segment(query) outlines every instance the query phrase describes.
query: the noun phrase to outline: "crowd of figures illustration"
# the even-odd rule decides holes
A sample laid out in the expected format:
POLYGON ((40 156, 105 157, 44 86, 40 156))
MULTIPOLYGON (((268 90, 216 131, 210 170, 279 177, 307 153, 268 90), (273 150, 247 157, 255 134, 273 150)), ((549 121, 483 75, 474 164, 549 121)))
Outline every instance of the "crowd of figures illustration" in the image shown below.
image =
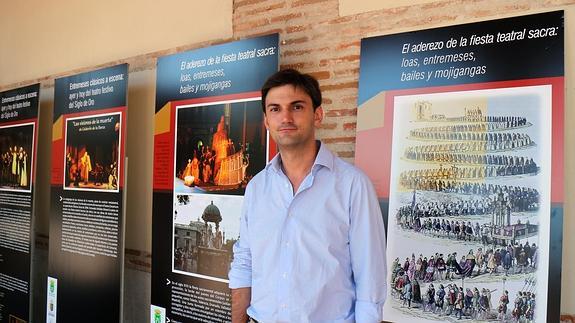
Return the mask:
POLYGON ((401 236, 431 242, 402 250, 403 254, 393 254, 390 283, 393 306, 405 315, 416 317, 432 317, 436 320, 457 320, 529 322, 534 320, 537 263, 539 258, 538 236, 539 222, 537 216, 541 201, 540 192, 532 184, 523 185, 525 179, 531 184, 541 171, 532 152, 538 145, 527 132, 532 125, 526 117, 485 115, 485 108, 464 109, 461 116, 448 117, 432 113, 431 102, 419 102, 415 105, 416 117, 409 122, 416 128, 408 130, 406 137, 408 144, 402 147, 400 157, 404 165, 397 174, 397 188, 401 197, 393 210, 395 226, 401 236))
MULTIPOLYGON (((438 127, 427 127, 410 131, 410 134, 420 133, 423 137, 427 137, 428 133, 441 132, 454 132, 458 133, 465 132, 481 132, 503 130, 520 127, 523 127, 527 125, 527 119, 523 117, 495 117, 488 120, 466 120, 464 121, 478 122, 482 123, 470 124, 464 124, 450 125, 438 127)), ((492 136, 491 132, 488 136, 492 136)))
POLYGON ((537 266, 538 249, 535 243, 530 246, 527 242, 523 245, 519 243, 495 249, 488 248, 484 251, 482 247, 479 247, 476 252, 472 249, 465 255, 458 259, 457 252, 449 253, 446 258, 440 252, 425 258, 421 253, 417 261, 414 254, 406 258, 402 265, 398 256, 392 264, 392 281, 394 286, 396 280, 404 274, 408 275, 410 280, 417 279, 426 282, 432 282, 438 280, 452 280, 456 278, 469 277, 476 277, 485 274, 491 274, 503 273, 506 275, 536 270, 537 266))
POLYGON ((22 147, 14 146, 3 152, 2 151, 1 178, 0 186, 3 187, 23 189, 28 187, 29 181, 29 157, 27 151, 22 147))
MULTIPOLYGON (((460 320, 465 317, 476 320, 521 321, 532 321, 535 309, 535 293, 530 291, 519 291, 513 301, 513 309, 509 307, 510 299, 509 292, 505 289, 501 294, 498 305, 495 309, 492 303, 492 294, 496 292, 483 287, 480 292, 478 287, 464 287, 453 282, 447 283, 446 286, 438 284, 437 290, 433 283, 429 283, 423 295, 421 287, 417 279, 411 279, 404 274, 396 277, 392 288, 394 296, 400 299, 403 307, 418 309, 424 312, 430 312, 439 316, 453 317, 460 320)), ((525 286, 533 286, 532 282, 526 281, 525 286)))
MULTIPOLYGON (((430 138, 430 140, 446 140, 450 141, 449 143, 434 145, 421 145, 412 147, 413 151, 418 152, 472 152, 476 153, 481 152, 494 152, 503 151, 511 149, 527 148, 535 145, 528 135, 519 135, 512 140, 480 140, 461 142, 454 142, 458 140, 467 140, 463 134, 461 139, 457 139, 457 135, 453 138, 430 138)), ((413 139, 418 139, 414 137, 413 139)))
POLYGON ((414 130, 410 132, 410 136, 417 139, 441 140, 456 141, 462 140, 469 141, 477 141, 486 143, 484 147, 488 147, 490 148, 485 150, 498 150, 506 148, 511 148, 527 146, 533 144, 533 143, 528 135, 519 133, 466 132, 451 132, 455 130, 439 128, 429 128, 425 129, 414 130))
MULTIPOLYGON (((502 199, 511 206, 512 210, 519 211, 536 211, 539 207, 539 193, 536 189, 529 187, 524 187, 488 184, 471 183, 459 181, 431 180, 421 180, 417 179, 405 181, 400 178, 400 183, 407 188, 418 190, 432 191, 448 193, 455 193, 465 195, 483 196, 489 201, 494 201, 502 199)), ((420 204, 415 203, 409 207, 416 211, 420 208, 420 204)))
POLYGON ((537 167, 533 162, 520 165, 495 165, 468 167, 459 167, 455 166, 449 167, 443 167, 441 164, 439 168, 420 170, 411 170, 401 174, 401 179, 403 183, 411 183, 415 180, 428 179, 433 179, 437 180, 441 179, 445 180, 460 179, 472 179, 490 177, 510 176, 515 175, 532 174, 537 172, 537 167))
MULTIPOLYGON (((506 166, 513 166, 531 168, 535 168, 537 167, 532 158, 527 158, 515 156, 476 154, 445 153, 435 152, 423 152, 415 147, 416 148, 411 147, 406 149, 404 157, 411 160, 421 161, 440 162, 458 164, 487 165, 506 166)), ((530 172, 538 169, 532 169, 530 172)))
POLYGON ((506 196, 504 195, 483 196, 475 199, 461 200, 452 200, 444 202, 434 201, 419 202, 412 205, 406 205, 401 207, 397 212, 398 220, 402 225, 411 224, 413 219, 424 217, 449 216, 470 215, 479 215, 490 214, 495 211, 495 207, 502 204, 511 211, 519 212, 522 211, 533 211, 538 209, 538 195, 536 191, 528 190, 516 192, 512 191, 506 196))
MULTIPOLYGON (((436 218, 430 219, 425 219, 422 223, 420 218, 416 217, 412 226, 403 225, 402 229, 409 229, 419 233, 425 234, 431 237, 437 237, 445 239, 470 241, 479 242, 484 246, 496 243, 491 237, 492 230, 492 226, 486 223, 480 224, 479 222, 448 220, 436 218)), ((522 224, 520 220, 518 220, 518 224, 522 224)), ((526 224, 529 225, 528 221, 526 224)))

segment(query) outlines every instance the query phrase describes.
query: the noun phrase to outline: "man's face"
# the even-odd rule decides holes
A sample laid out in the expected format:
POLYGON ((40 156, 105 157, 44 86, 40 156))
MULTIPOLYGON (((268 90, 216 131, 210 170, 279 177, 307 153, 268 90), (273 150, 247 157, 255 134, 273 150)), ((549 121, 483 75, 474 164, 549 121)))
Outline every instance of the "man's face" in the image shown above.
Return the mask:
POLYGON ((321 107, 317 107, 314 112, 312 101, 308 94, 303 90, 290 85, 285 85, 270 89, 267 95, 265 103, 265 125, 273 139, 278 145, 280 149, 285 148, 294 148, 311 146, 315 141, 315 127, 319 125, 323 117, 323 111, 321 107))

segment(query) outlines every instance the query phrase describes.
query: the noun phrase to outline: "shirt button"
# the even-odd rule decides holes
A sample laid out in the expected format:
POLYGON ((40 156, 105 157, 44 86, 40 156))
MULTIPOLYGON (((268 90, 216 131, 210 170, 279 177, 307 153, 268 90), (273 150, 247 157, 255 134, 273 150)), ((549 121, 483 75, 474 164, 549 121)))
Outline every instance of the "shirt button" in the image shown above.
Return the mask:
POLYGON ((287 278, 287 274, 285 271, 282 275, 282 276, 284 279, 287 278))

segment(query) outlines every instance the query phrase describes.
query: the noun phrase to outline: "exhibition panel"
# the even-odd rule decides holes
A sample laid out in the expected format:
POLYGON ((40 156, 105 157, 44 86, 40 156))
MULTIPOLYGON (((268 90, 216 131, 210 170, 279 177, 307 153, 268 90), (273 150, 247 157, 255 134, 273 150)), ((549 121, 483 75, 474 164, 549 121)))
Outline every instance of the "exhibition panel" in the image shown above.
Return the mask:
POLYGON ((31 266, 33 252, 34 216, 34 193, 37 153, 38 114, 40 85, 36 84, 0 93, 1 102, 0 121, 0 240, 0 322, 28 322, 30 314, 31 266))
POLYGON ((260 89, 266 78, 278 69, 278 34, 273 34, 209 47, 163 57, 158 60, 155 116, 152 239, 152 305, 150 311, 150 323, 175 321, 184 322, 229 321, 231 317, 230 291, 228 287, 228 273, 233 256, 232 249, 239 236, 240 215, 245 188, 251 178, 265 166, 270 156, 268 136, 263 122, 260 89))
POLYGON ((51 188, 49 262, 47 288, 46 322, 110 322, 121 321, 124 249, 124 215, 125 140, 126 134, 128 64, 123 64, 111 67, 57 79, 55 85, 54 115, 52 130, 52 163, 51 188))
POLYGON ((388 295, 383 318, 392 321, 420 320, 435 321, 447 316, 477 320, 533 320, 539 322, 559 322, 563 207, 564 55, 564 12, 553 12, 362 39, 361 47, 356 162, 370 176, 383 203, 388 225, 388 295))

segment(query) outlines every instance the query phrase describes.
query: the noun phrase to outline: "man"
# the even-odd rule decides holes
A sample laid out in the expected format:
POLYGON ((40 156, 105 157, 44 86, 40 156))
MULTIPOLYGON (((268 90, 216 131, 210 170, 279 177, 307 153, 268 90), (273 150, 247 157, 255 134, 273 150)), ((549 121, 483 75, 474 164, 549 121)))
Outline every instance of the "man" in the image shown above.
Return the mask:
POLYGON ((251 180, 246 190, 240 225, 240 238, 234 246, 234 258, 229 275, 232 292, 232 322, 313 322, 380 322, 386 293, 385 238, 381 213, 373 186, 362 172, 333 155, 323 144, 315 139, 315 128, 319 126, 323 118, 319 85, 316 79, 293 70, 283 70, 271 76, 262 87, 262 99, 265 125, 278 147, 279 153, 265 168, 251 180))
POLYGON ((427 300, 425 304, 424 303, 423 311, 425 312, 426 310, 433 311, 433 306, 435 302, 435 290, 433 284, 434 283, 430 283, 426 292, 427 296, 427 300))
POLYGON ((464 306, 464 296, 463 287, 459 287, 459 289, 456 294, 455 307, 455 314, 458 318, 460 321, 462 318, 464 306))
POLYGON ((91 159, 90 156, 86 150, 80 160, 81 177, 84 182, 84 184, 88 184, 90 172, 92 171, 91 159))
POLYGON ((498 314, 498 319, 503 320, 506 318, 507 311, 507 307, 509 303, 509 299, 508 292, 506 289, 500 298, 500 300, 498 310, 499 316, 498 314))

